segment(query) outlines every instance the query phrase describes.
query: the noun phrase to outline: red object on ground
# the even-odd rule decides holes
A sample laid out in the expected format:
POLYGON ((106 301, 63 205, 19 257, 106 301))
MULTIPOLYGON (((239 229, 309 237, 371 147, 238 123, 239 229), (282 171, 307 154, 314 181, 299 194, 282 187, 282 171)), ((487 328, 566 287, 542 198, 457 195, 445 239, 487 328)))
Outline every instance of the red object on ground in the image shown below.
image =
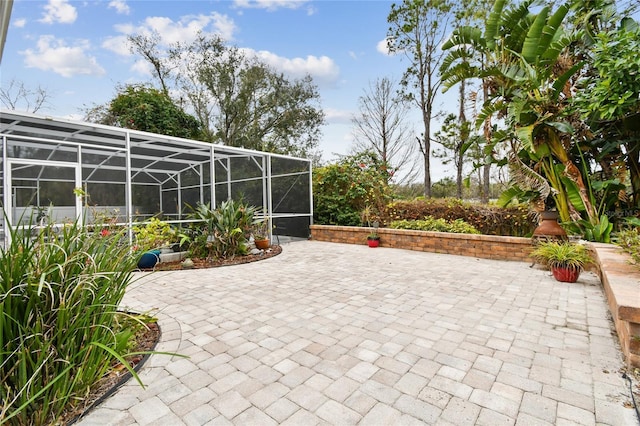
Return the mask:
POLYGON ((553 267, 552 270, 553 275, 558 281, 563 282, 575 283, 579 277, 581 271, 578 269, 571 268, 553 267))
POLYGON ((379 246, 380 240, 378 239, 369 239, 367 240, 369 248, 375 248, 379 246))

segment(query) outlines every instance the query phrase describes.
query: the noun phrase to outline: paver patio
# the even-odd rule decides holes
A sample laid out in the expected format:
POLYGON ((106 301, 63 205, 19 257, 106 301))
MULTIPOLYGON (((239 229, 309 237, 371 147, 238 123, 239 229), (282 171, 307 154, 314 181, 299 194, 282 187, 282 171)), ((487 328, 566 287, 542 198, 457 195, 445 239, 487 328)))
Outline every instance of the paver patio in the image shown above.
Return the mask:
POLYGON ((547 271, 516 262, 490 261, 457 256, 321 242, 305 241, 286 244, 281 255, 256 263, 204 270, 145 273, 130 287, 125 298, 126 306, 141 311, 156 309, 163 335, 156 350, 177 352, 190 358, 153 355, 139 374, 147 387, 143 390, 133 379, 81 420, 80 425, 198 425, 205 424, 270 425, 401 425, 424 424, 455 425, 552 425, 637 425, 634 411, 623 404, 631 399, 620 371, 624 364, 614 338, 603 293, 596 276, 585 272, 577 284, 557 283, 547 271))

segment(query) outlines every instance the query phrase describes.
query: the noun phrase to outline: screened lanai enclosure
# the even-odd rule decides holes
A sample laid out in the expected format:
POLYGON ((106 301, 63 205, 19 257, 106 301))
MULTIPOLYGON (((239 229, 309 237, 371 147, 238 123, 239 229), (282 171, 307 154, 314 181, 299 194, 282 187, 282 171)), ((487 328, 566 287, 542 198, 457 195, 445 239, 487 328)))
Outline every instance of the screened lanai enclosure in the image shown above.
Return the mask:
POLYGON ((60 224, 76 220, 89 224, 109 220, 130 228, 155 216, 175 225, 190 221, 189 212, 199 203, 209 203, 214 207, 224 200, 231 199, 259 207, 262 213, 271 223, 274 236, 308 238, 312 215, 311 164, 309 160, 188 140, 126 129, 6 111, 0 113, 0 134, 2 138, 2 202, 5 213, 0 230, 6 239, 6 226, 31 226, 45 219, 60 224))

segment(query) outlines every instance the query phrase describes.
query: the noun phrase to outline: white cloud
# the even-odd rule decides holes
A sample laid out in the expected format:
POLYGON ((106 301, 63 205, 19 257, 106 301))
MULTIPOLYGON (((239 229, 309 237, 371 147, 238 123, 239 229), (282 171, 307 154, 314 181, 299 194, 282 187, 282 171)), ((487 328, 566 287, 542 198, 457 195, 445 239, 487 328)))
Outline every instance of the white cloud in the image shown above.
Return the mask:
MULTIPOLYGON (((272 11, 282 8, 296 9, 301 7, 310 1, 308 0, 234 0, 234 5, 239 8, 258 8, 267 10, 272 11)), ((313 9, 309 9, 309 13, 313 13, 313 9)))
POLYGON ((106 49, 115 53, 122 56, 127 56, 131 55, 130 44, 126 36, 122 35, 108 38, 104 40, 101 46, 106 49))
POLYGON ((111 0, 108 5, 108 8, 114 8, 118 14, 123 14, 128 15, 130 12, 130 8, 126 3, 124 0, 111 0))
POLYGON ((139 59, 132 65, 130 69, 136 73, 139 74, 146 76, 152 76, 152 68, 151 64, 147 61, 142 59, 139 59))
POLYGON ((105 74, 105 70, 97 63, 95 57, 89 56, 85 53, 90 47, 88 40, 81 40, 77 42, 75 46, 66 46, 64 42, 49 35, 42 35, 37 42, 37 50, 28 49, 19 53, 25 56, 25 66, 32 68, 36 68, 47 71, 52 71, 65 77, 71 77, 77 75, 101 75, 105 74))
POLYGON ((326 108, 324 110, 326 122, 331 124, 340 123, 351 123, 352 118, 354 115, 353 111, 339 110, 332 108, 326 108))
POLYGON ((71 23, 75 22, 77 15, 76 8, 68 3, 68 0, 50 0, 44 7, 45 11, 43 14, 43 18, 39 21, 42 22, 51 24, 56 23, 71 23))
POLYGON ((24 28, 26 24, 27 20, 23 18, 19 19, 17 19, 13 22, 13 26, 17 28, 24 28))
POLYGON ((386 38, 377 43, 376 48, 377 51, 385 55, 390 56, 392 55, 388 47, 388 39, 386 38))
POLYGON ((123 35, 108 38, 102 43, 103 47, 121 55, 130 55, 129 44, 126 40, 126 36, 135 34, 150 35, 156 32, 160 37, 160 45, 166 47, 178 42, 189 44, 194 41, 199 32, 206 36, 214 33, 226 40, 231 40, 237 28, 232 19, 215 11, 208 15, 192 15, 184 16, 176 21, 168 17, 147 17, 140 25, 126 24, 119 24, 114 26, 115 30, 123 35))
POLYGON ((228 40, 232 39, 235 31, 236 27, 232 20, 225 15, 221 15, 215 11, 208 15, 195 15, 185 16, 174 22, 171 18, 163 17, 150 17, 146 18, 142 27, 142 34, 146 31, 154 30, 161 36, 163 43, 167 45, 179 42, 189 43, 196 39, 198 32, 209 33, 215 33, 228 40))
MULTIPOLYGON (((267 51, 259 51, 254 53, 257 57, 267 64, 280 71, 295 78, 301 78, 308 74, 312 76, 316 84, 321 85, 335 85, 340 73, 339 68, 333 60, 326 56, 317 57, 310 55, 305 58, 286 58, 267 51)), ((250 54, 252 50, 246 49, 245 51, 250 54)))

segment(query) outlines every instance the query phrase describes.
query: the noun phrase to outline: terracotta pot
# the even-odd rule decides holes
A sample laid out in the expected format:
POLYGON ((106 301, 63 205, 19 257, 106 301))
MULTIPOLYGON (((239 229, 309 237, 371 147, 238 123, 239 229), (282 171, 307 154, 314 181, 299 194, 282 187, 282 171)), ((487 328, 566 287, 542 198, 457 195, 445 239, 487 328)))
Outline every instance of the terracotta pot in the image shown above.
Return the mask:
POLYGON ((257 249, 259 249, 264 250, 270 248, 270 240, 268 239, 264 239, 260 240, 254 240, 257 249))
POLYGON ((561 227, 557 220, 559 216, 556 211, 544 211, 540 213, 540 222, 538 226, 534 231, 533 236, 536 237, 547 237, 553 239, 559 239, 563 240, 566 239, 567 235, 566 231, 561 227))
POLYGON ((551 270, 554 277, 557 281, 564 282, 575 283, 578 279, 581 272, 580 269, 561 267, 552 267, 551 270))

